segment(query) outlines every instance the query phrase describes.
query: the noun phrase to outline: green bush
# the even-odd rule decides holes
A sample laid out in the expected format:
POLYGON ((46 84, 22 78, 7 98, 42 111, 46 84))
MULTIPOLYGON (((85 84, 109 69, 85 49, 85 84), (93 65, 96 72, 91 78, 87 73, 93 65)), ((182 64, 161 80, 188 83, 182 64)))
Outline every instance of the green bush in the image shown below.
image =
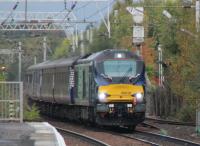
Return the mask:
POLYGON ((149 65, 147 66, 146 67, 146 71, 149 77, 153 77, 154 74, 153 67, 149 65))
POLYGON ((25 106, 24 115, 24 120, 29 121, 36 121, 40 120, 40 112, 38 108, 34 103, 32 106, 28 106, 28 105, 25 106))

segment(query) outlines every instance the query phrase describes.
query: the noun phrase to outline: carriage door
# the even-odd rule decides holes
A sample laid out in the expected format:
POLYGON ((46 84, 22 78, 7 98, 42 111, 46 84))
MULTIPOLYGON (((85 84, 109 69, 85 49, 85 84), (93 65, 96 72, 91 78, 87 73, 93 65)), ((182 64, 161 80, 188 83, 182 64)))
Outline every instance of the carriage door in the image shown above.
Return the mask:
POLYGON ((70 68, 69 71, 70 69, 69 83, 69 90, 68 90, 70 94, 71 102, 72 103, 76 102, 75 101, 74 96, 74 88, 75 82, 74 84, 75 80, 75 76, 74 78, 75 74, 75 72, 73 68, 71 66, 70 68))

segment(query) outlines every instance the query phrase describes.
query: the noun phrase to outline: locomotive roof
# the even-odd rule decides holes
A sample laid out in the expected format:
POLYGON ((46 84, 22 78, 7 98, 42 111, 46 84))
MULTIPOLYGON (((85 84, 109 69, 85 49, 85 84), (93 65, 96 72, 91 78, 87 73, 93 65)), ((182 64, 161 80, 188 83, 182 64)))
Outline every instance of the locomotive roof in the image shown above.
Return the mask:
POLYGON ((119 50, 114 49, 116 50, 106 50, 91 54, 87 54, 87 55, 81 57, 65 58, 60 59, 52 61, 48 61, 34 65, 30 66, 27 70, 38 69, 52 68, 66 66, 66 65, 71 66, 77 59, 77 63, 80 63, 94 61, 94 60, 97 61, 103 59, 109 58, 113 58, 114 54, 117 53, 124 53, 126 54, 126 58, 133 58, 137 60, 142 60, 142 58, 135 54, 127 50, 117 49, 119 50))
POLYGON ((95 60, 96 61, 103 59, 114 58, 115 54, 118 53, 122 53, 126 54, 125 57, 126 58, 130 58, 138 60, 141 60, 142 62, 142 58, 134 53, 125 49, 114 49, 110 50, 105 50, 95 53, 94 53, 90 55, 85 55, 88 56, 84 58, 83 56, 83 58, 78 60, 77 62, 81 63, 82 62, 87 62, 95 60))

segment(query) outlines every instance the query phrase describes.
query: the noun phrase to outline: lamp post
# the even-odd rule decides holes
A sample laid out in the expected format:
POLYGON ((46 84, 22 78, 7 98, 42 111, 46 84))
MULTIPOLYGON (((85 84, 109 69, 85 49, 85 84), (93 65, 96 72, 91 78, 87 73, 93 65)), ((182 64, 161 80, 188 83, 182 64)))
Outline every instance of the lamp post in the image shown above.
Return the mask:
POLYGON ((20 83, 21 79, 21 56, 22 52, 21 47, 21 42, 19 42, 18 50, 19 48, 18 52, 19 51, 18 57, 19 61, 18 68, 18 80, 20 83))
POLYGON ((158 53, 159 61, 158 59, 159 67, 159 86, 161 86, 162 88, 164 79, 163 72, 163 68, 162 64, 163 60, 163 54, 162 49, 160 44, 158 47, 158 53))

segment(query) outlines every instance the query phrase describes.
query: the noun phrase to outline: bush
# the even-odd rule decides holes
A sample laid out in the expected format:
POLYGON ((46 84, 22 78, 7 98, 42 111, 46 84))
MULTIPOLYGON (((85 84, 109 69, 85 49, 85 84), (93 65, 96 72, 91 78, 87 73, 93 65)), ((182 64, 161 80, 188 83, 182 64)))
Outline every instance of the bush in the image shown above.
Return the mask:
POLYGON ((149 65, 147 66, 146 67, 146 71, 149 77, 152 78, 154 74, 153 67, 149 65))
POLYGON ((32 106, 27 105, 25 106, 24 115, 24 120, 29 121, 36 121, 40 120, 40 112, 38 108, 34 103, 32 106))

